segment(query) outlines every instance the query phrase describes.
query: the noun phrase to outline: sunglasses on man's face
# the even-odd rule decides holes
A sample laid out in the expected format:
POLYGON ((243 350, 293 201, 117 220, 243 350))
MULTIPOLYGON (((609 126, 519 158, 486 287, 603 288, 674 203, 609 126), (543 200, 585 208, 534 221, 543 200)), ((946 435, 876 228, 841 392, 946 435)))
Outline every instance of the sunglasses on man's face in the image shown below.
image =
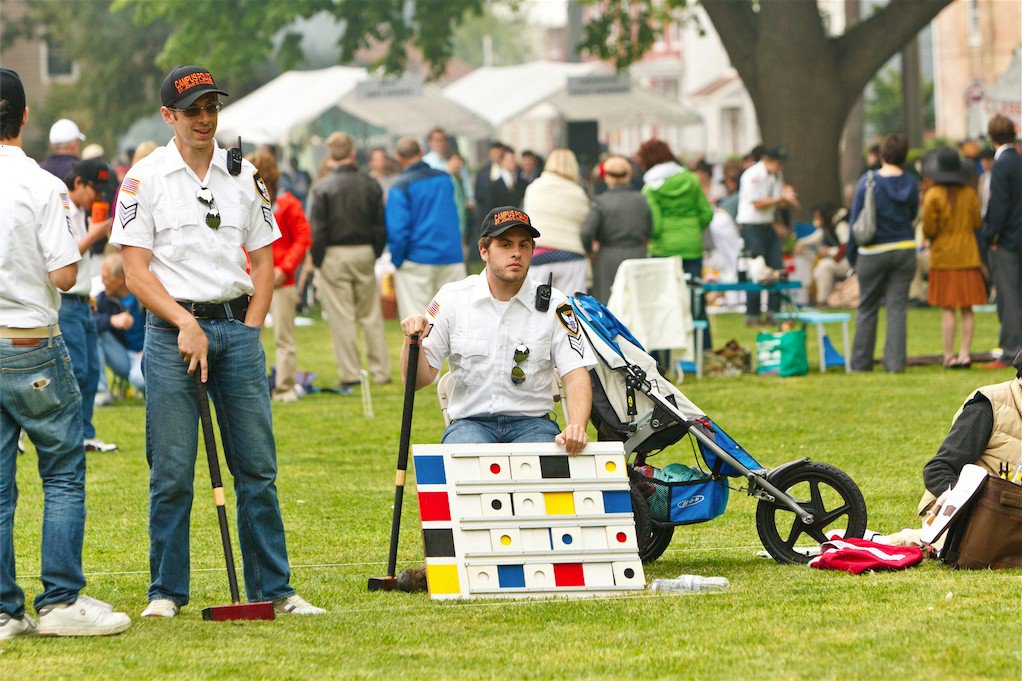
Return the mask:
POLYGON ((194 118, 199 116, 200 112, 204 111, 210 116, 216 115, 222 110, 223 106, 222 102, 217 101, 208 103, 202 106, 194 106, 183 109, 171 108, 174 111, 181 113, 188 118, 194 118))
POLYGON ((511 371, 511 380, 513 384, 517 386, 523 384, 526 378, 525 372, 519 365, 527 359, 529 355, 529 350, 525 345, 520 345, 515 348, 513 358, 515 365, 511 371))
POLYGON ((215 204, 215 200, 211 191, 207 187, 203 187, 197 192, 196 197, 201 203, 207 207, 207 213, 205 217, 205 221, 208 227, 212 229, 218 229, 221 223, 221 218, 218 210, 215 204))

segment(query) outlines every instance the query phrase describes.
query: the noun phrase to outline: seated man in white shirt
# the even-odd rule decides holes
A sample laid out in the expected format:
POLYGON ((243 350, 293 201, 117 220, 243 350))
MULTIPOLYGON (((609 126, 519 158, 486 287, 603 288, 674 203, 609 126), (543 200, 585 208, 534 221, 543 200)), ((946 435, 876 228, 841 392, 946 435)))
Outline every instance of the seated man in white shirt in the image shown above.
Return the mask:
MULTIPOLYGON (((587 427, 592 399, 589 370, 597 361, 564 294, 552 288, 548 307, 537 292, 541 285, 527 276, 536 239, 540 234, 526 214, 510 206, 494 208, 483 222, 478 247, 486 268, 482 273, 443 286, 428 306, 426 315, 413 315, 401 321, 405 339, 400 363, 403 379, 407 381, 408 337, 419 333, 423 357, 418 364, 416 390, 432 384, 447 358, 454 381, 447 409, 451 422, 442 435, 443 444, 469 443, 557 442, 572 456, 588 445, 587 427), (567 425, 562 431, 550 415, 553 410, 553 371, 561 376, 568 407, 567 425)), ((425 568, 405 570, 398 577, 399 588, 412 591, 425 588, 425 568)))
MULTIPOLYGON (((401 322, 406 337, 419 333, 425 361, 419 361, 416 389, 432 384, 445 360, 449 359, 454 384, 447 409, 451 422, 443 434, 443 443, 543 442, 555 441, 574 456, 589 442, 586 432, 592 397, 588 369, 597 363, 564 293, 552 289, 546 310, 536 292, 540 285, 527 276, 536 237, 540 234, 525 213, 510 206, 494 208, 483 222, 478 247, 486 268, 482 273, 443 286, 426 309, 427 315, 412 315, 401 322), (568 407, 568 423, 562 431, 552 419, 554 369, 562 377, 568 407)), ((402 347, 402 374, 407 372, 408 339, 402 347)))

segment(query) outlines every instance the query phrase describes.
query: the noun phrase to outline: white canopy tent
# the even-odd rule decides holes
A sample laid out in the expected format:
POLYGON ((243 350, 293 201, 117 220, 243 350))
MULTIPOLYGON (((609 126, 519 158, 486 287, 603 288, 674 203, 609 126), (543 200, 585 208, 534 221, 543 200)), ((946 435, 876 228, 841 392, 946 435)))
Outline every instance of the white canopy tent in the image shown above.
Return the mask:
POLYGON ((228 140, 239 135, 248 143, 276 143, 285 141, 335 107, 393 135, 422 135, 431 127, 440 125, 457 134, 481 138, 491 134, 492 127, 477 115, 459 104, 445 97, 438 87, 415 80, 379 81, 372 79, 365 69, 339 66, 319 70, 287 72, 223 109, 219 117, 218 133, 228 140))
POLYGON ((548 103, 565 121, 595 120, 604 131, 627 126, 655 124, 680 127, 703 122, 698 114, 678 102, 656 92, 633 85, 624 92, 622 88, 576 94, 569 85, 571 79, 609 75, 611 71, 604 65, 597 62, 573 63, 539 61, 520 65, 477 69, 443 89, 446 96, 481 116, 496 127, 522 116, 538 106, 548 103))

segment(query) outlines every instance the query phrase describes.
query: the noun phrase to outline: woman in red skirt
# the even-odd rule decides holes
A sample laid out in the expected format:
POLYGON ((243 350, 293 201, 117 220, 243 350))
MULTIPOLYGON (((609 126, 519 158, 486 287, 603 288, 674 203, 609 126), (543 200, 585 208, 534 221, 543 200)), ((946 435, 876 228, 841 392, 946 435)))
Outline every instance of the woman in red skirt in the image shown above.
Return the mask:
POLYGON ((944 147, 927 154, 922 161, 922 173, 935 182, 923 197, 923 234, 931 241, 931 267, 929 275, 929 304, 942 307, 942 333, 944 349, 944 367, 949 368, 968 368, 971 364, 970 348, 974 331, 974 318, 972 306, 986 303, 988 295, 982 274, 976 232, 982 224, 978 194, 968 184, 971 174, 954 149, 944 147), (959 353, 954 352, 956 329, 956 309, 961 313, 961 341, 959 353))

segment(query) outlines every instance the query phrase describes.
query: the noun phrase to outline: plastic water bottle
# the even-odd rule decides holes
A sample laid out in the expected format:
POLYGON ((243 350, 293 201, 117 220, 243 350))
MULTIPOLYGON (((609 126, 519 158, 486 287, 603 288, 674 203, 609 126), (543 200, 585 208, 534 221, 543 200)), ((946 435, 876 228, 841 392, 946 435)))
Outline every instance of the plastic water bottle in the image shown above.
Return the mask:
POLYGON ((650 591, 669 593, 722 593, 730 590, 730 584, 727 578, 721 577, 707 577, 696 575, 682 575, 673 579, 655 579, 649 586, 650 591))

